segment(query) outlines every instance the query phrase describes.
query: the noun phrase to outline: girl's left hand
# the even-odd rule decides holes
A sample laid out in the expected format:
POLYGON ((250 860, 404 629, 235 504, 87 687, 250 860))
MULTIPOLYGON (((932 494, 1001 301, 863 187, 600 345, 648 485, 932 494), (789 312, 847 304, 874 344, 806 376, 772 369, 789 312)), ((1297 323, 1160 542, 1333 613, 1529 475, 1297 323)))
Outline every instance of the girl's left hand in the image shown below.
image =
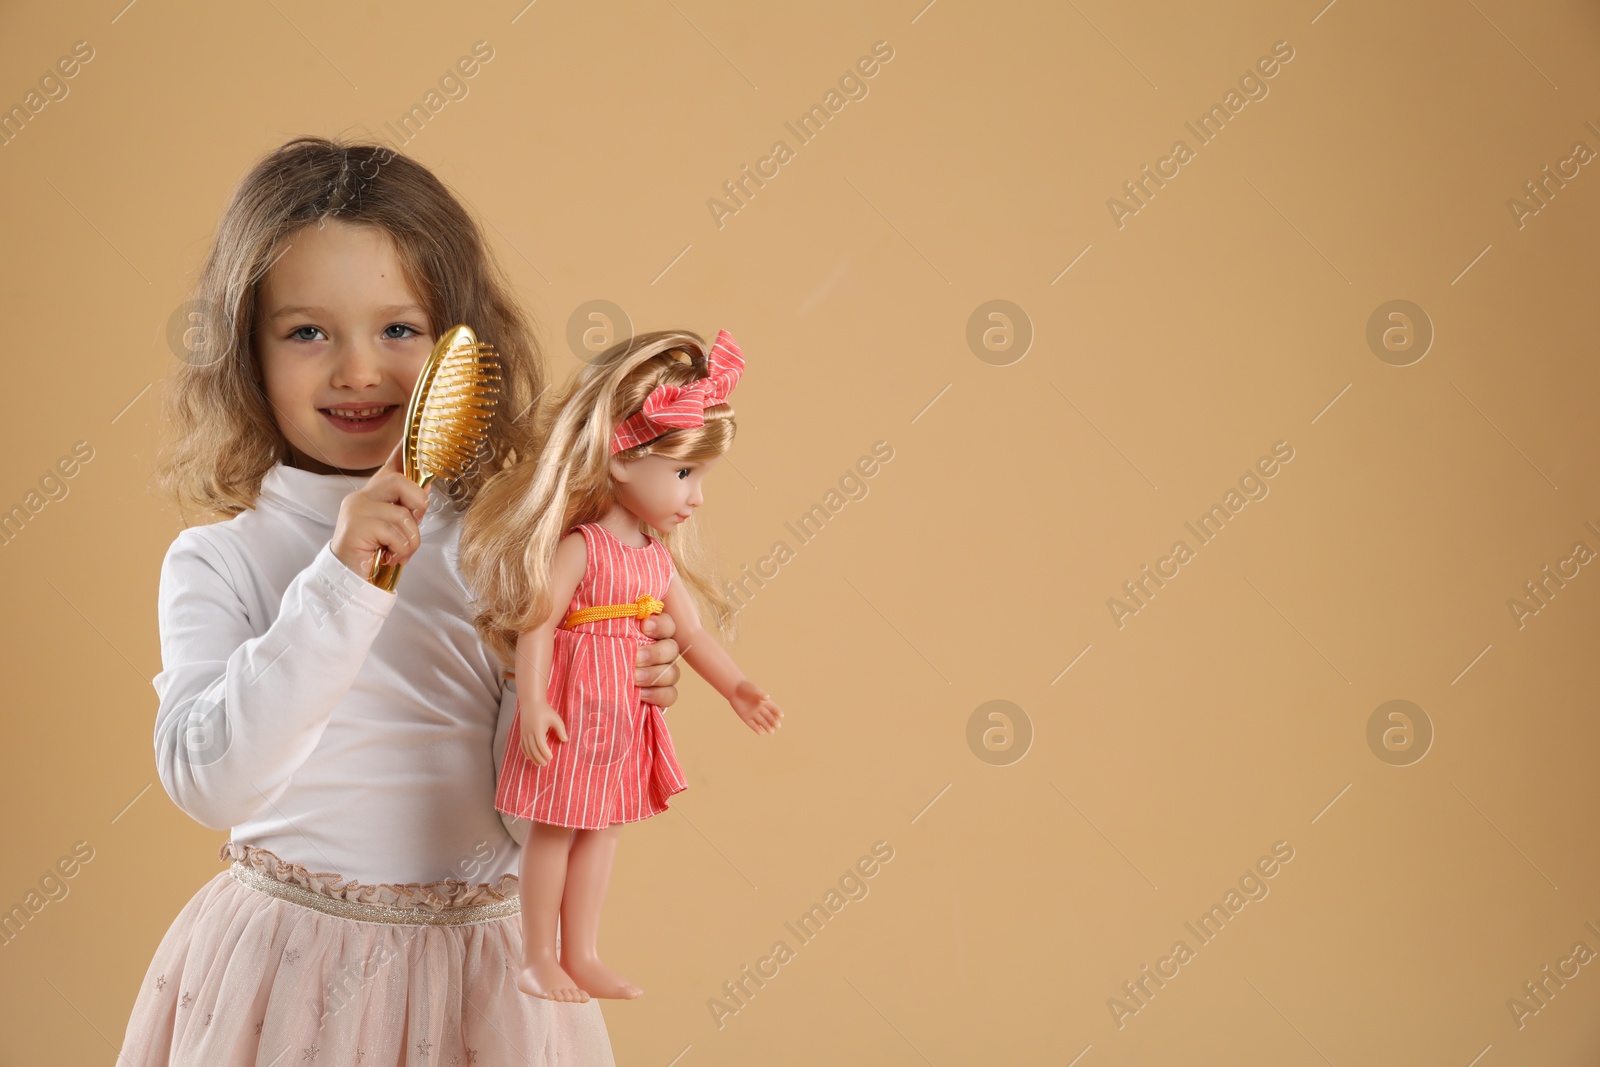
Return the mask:
POLYGON ((640 697, 646 703, 665 708, 675 703, 679 697, 675 685, 681 673, 676 661, 680 654, 678 643, 671 638, 676 628, 670 616, 663 612, 643 620, 643 630, 646 635, 656 638, 655 642, 640 646, 636 659, 635 681, 640 687, 640 697))
POLYGON ((747 679, 739 683, 730 702, 738 716, 757 733, 772 734, 781 726, 782 712, 764 691, 747 679))

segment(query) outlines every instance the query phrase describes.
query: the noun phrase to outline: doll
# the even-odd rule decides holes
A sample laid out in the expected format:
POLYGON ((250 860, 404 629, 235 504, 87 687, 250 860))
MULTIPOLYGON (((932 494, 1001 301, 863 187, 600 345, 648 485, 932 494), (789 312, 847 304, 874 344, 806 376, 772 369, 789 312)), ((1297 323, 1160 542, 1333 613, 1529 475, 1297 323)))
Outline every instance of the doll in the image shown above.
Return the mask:
POLYGON ((768 735, 780 727, 782 713, 767 693, 748 679, 699 619, 697 599, 711 607, 719 631, 732 621, 732 607, 701 573, 694 550, 692 517, 703 501, 703 480, 728 448, 735 430, 734 413, 726 401, 745 364, 729 333, 721 330, 709 350, 692 332, 664 331, 641 336, 594 360, 551 407, 542 451, 487 484, 463 525, 460 566, 480 601, 476 625, 520 679, 518 705, 499 773, 495 804, 499 811, 531 821, 519 875, 525 959, 516 983, 526 993, 558 1001, 638 997, 643 990, 603 965, 596 950, 599 918, 620 826, 667 810, 669 797, 687 787, 661 709, 640 699, 634 672, 645 619, 664 610, 675 620, 684 657, 754 731, 768 735))

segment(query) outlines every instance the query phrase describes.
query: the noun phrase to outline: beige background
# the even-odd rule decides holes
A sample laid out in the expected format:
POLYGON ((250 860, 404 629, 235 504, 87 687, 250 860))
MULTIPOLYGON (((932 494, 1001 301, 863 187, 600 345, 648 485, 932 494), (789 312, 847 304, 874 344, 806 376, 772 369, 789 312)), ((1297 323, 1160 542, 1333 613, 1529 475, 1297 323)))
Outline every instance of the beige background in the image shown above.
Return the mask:
POLYGON ((1588 965, 1519 1029, 1506 1002, 1600 928, 1594 654, 1600 579, 1588 565, 1519 629, 1507 602, 1581 540, 1600 551, 1592 313, 1600 178, 1588 165, 1520 228, 1507 202, 1581 140, 1600 150, 1596 11, 1579 2, 1112 4, 730 3, 204 4, 8 5, 0 17, 0 104, 16 103, 80 39, 95 55, 0 153, 6 222, 0 300, 11 334, 0 507, 17 505, 79 440, 94 456, 1 552, 7 629, 2 905, 9 910, 80 840, 95 856, 0 954, 3 1062, 109 1063, 152 950, 179 908, 216 870, 219 835, 191 823, 162 793, 153 764, 156 575, 180 519, 149 489, 171 313, 181 305, 230 188, 259 155, 296 133, 355 133, 398 120, 478 40, 495 55, 405 146, 470 201, 535 315, 558 374, 575 368, 568 317, 597 298, 622 306, 637 328, 731 329, 747 352, 739 439, 702 515, 726 571, 757 562, 781 538, 798 550, 744 612, 737 656, 789 713, 777 739, 754 738, 697 678, 673 718, 691 787, 676 811, 624 835, 602 946, 648 995, 604 1008, 620 1064, 744 1064, 1580 1064, 1600 1053, 1600 967, 1588 965), (1295 449, 1270 486, 1120 629, 1106 605, 1279 440, 1295 449), (706 1005, 880 839, 895 859, 720 1030, 706 1005), (1396 298, 1418 304, 1437 334, 1422 360, 1394 367, 1368 347, 1367 319, 1396 298), (1368 718, 1390 699, 1414 701, 1436 733, 1424 759, 1397 767, 1368 747, 1368 718), (1019 706, 1035 736, 1021 761, 991 766, 966 741, 974 709, 997 698, 1019 706), (1211 945, 1185 930, 1280 840, 1295 854, 1211 945), (785 130, 881 39, 895 55, 809 145, 785 130), (807 546, 785 530, 881 439, 895 455, 807 546), (1185 130, 1281 40, 1295 55, 1208 146, 1185 130), (967 343, 969 317, 996 298, 1020 307, 1035 337, 985 363, 967 343), (1197 155, 1119 230, 1106 202, 1182 137, 1197 155), (706 201, 781 138, 796 156, 719 230, 706 201), (1106 1003, 1182 937, 1197 954, 1119 1029, 1106 1003))

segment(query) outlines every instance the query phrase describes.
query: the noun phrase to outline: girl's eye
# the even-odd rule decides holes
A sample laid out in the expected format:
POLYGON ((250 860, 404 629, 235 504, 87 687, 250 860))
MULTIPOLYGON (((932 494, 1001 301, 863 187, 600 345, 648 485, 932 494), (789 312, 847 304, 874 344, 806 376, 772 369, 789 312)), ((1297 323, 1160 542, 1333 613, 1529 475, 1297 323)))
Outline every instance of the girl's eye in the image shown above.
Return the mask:
POLYGON ((290 337, 295 340, 308 342, 327 338, 319 328, 311 325, 305 325, 296 328, 290 333, 290 337))
POLYGON ((395 323, 387 327, 382 335, 386 339, 404 339, 410 336, 420 336, 422 332, 404 323, 395 323), (398 333, 394 331, 405 331, 398 333))
POLYGON ((676 472, 679 480, 686 478, 690 472, 691 468, 681 468, 676 472))

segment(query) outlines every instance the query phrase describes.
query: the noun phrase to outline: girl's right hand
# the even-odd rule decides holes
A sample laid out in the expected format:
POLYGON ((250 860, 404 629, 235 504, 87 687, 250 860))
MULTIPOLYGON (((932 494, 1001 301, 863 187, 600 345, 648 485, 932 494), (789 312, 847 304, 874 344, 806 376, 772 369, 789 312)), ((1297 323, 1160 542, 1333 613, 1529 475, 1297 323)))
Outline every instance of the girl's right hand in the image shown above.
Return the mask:
POLYGON ((549 731, 553 730, 560 741, 564 743, 568 740, 565 724, 558 712, 545 701, 536 701, 531 707, 522 709, 527 713, 519 720, 520 743, 523 754, 537 766, 542 766, 549 762, 553 754, 548 738, 549 731))
POLYGON ((374 558, 380 549, 387 549, 395 563, 406 563, 420 545, 419 523, 427 509, 431 489, 418 486, 404 475, 401 446, 397 445, 386 462, 362 488, 346 496, 341 504, 331 545, 333 554, 350 569, 363 577, 370 575, 374 558))

